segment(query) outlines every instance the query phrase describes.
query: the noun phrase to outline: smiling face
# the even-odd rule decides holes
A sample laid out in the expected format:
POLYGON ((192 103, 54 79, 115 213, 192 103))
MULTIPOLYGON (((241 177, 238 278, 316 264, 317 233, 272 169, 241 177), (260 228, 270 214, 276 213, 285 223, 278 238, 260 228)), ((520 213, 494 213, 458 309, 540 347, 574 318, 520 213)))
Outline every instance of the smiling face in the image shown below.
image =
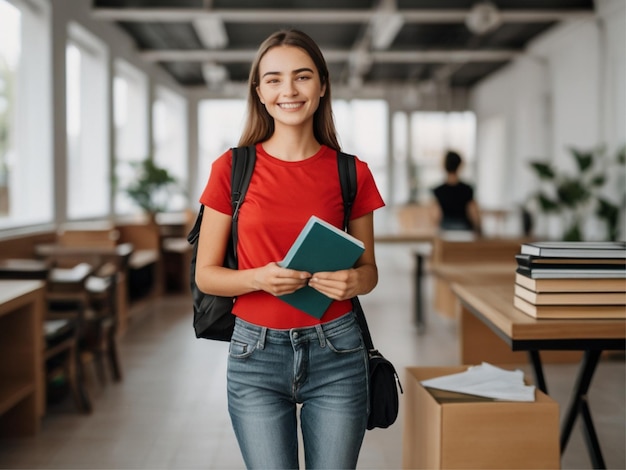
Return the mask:
POLYGON ((259 63, 259 82, 256 88, 258 97, 274 120, 276 128, 283 126, 295 126, 312 125, 313 116, 325 91, 325 87, 322 83, 317 69, 311 57, 303 50, 298 47, 288 46, 277 46, 268 50, 259 63))

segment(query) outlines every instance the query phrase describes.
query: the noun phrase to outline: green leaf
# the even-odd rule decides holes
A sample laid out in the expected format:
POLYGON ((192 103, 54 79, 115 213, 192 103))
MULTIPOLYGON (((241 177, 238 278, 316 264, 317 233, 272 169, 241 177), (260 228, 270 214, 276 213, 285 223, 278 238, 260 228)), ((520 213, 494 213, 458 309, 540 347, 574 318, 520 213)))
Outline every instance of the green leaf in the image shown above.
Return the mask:
POLYGON ((565 232, 563 237, 564 241, 582 241, 583 239, 582 232, 578 222, 571 225, 565 232))
POLYGON ((602 198, 598 198, 598 206, 596 211, 596 215, 602 219, 613 220, 617 221, 619 214, 619 207, 611 202, 602 198))
POLYGON ((552 212, 558 212, 560 209, 560 205, 554 200, 542 193, 537 194, 537 199, 542 210, 542 211, 547 213, 552 212))
POLYGON ((533 161, 529 163, 531 167, 536 173, 540 179, 549 180, 554 179, 556 175, 551 165, 547 163, 537 161, 533 161))
POLYGON ((607 178, 606 179, 606 175, 600 174, 596 174, 590 181, 590 185, 593 187, 599 187, 603 186, 606 182, 607 178))
POLYGON ((578 150, 574 148, 569 148, 576 161, 579 169, 581 173, 583 173, 592 167, 594 157, 592 152, 583 152, 578 150))
POLYGON ((619 232, 619 207, 606 199, 600 198, 598 200, 598 206, 595 213, 598 218, 605 222, 607 231, 606 236, 606 240, 617 240, 619 232))
POLYGON ((579 204, 588 200, 591 195, 590 191, 578 180, 570 179, 564 179, 557 187, 556 189, 559 200, 567 207, 574 208, 579 204))

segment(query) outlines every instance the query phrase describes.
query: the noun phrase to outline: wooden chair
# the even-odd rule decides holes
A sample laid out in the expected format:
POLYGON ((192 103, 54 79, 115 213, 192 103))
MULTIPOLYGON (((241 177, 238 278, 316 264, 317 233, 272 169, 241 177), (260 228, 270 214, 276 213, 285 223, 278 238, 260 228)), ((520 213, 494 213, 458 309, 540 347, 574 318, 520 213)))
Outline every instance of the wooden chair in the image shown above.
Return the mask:
POLYGON ((117 290, 119 269, 112 263, 106 263, 92 275, 88 277, 85 283, 85 288, 87 292, 87 307, 84 330, 80 343, 80 349, 92 354, 101 384, 106 384, 106 365, 110 370, 113 380, 117 382, 122 380, 122 371, 117 342, 119 318, 117 306, 118 302, 117 290))
MULTIPOLYGON (((53 336, 51 344, 58 346, 54 351, 65 352, 63 364, 63 368, 71 388, 77 408, 84 412, 90 412, 92 408, 91 402, 86 385, 85 366, 91 359, 80 346, 84 334, 86 313, 89 302, 86 287, 86 281, 93 272, 93 266, 83 262, 71 267, 59 267, 55 264, 51 269, 47 278, 47 284, 48 320, 55 320, 61 332, 67 329, 72 332, 59 337, 53 336), (65 326, 60 322, 65 321, 65 326)), ((48 374, 55 372, 53 367, 48 367, 48 374)))
POLYGON ((49 306, 44 325, 45 348, 43 354, 45 366, 45 382, 47 386, 62 373, 70 388, 75 403, 78 410, 83 413, 90 413, 92 409, 92 403, 85 382, 83 366, 80 356, 79 345, 84 317, 85 305, 81 301, 69 300, 60 301, 60 298, 51 298, 49 302, 49 306))

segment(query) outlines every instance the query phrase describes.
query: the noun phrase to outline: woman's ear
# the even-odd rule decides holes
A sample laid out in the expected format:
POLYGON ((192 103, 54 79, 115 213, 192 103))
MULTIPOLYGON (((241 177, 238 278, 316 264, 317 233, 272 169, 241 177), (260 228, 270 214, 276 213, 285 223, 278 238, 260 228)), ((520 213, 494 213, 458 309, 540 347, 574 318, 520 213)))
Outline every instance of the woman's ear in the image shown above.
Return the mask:
POLYGON ((258 85, 255 90, 256 90, 256 93, 258 98, 261 103, 262 104, 264 105, 265 104, 261 96, 258 85))
POLYGON ((323 97, 324 97, 326 90, 326 84, 324 84, 326 83, 322 84, 321 89, 320 98, 323 97))

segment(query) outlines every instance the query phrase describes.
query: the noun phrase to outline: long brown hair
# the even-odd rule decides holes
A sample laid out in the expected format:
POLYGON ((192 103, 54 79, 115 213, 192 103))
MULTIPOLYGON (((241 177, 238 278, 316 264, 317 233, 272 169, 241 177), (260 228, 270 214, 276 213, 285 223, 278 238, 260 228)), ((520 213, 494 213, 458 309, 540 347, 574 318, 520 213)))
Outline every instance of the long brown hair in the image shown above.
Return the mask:
POLYGON ((317 141, 335 150, 339 150, 340 148, 336 134, 331 105, 331 89, 327 64, 318 46, 311 37, 299 30, 291 29, 278 31, 267 38, 260 46, 251 68, 248 83, 247 118, 238 146, 246 146, 265 141, 271 137, 274 132, 274 121, 258 98, 256 90, 259 83, 259 65, 262 58, 271 48, 283 45, 291 46, 300 48, 310 56, 314 63, 320 76, 321 84, 326 86, 325 92, 313 117, 313 127, 314 135, 317 141))

